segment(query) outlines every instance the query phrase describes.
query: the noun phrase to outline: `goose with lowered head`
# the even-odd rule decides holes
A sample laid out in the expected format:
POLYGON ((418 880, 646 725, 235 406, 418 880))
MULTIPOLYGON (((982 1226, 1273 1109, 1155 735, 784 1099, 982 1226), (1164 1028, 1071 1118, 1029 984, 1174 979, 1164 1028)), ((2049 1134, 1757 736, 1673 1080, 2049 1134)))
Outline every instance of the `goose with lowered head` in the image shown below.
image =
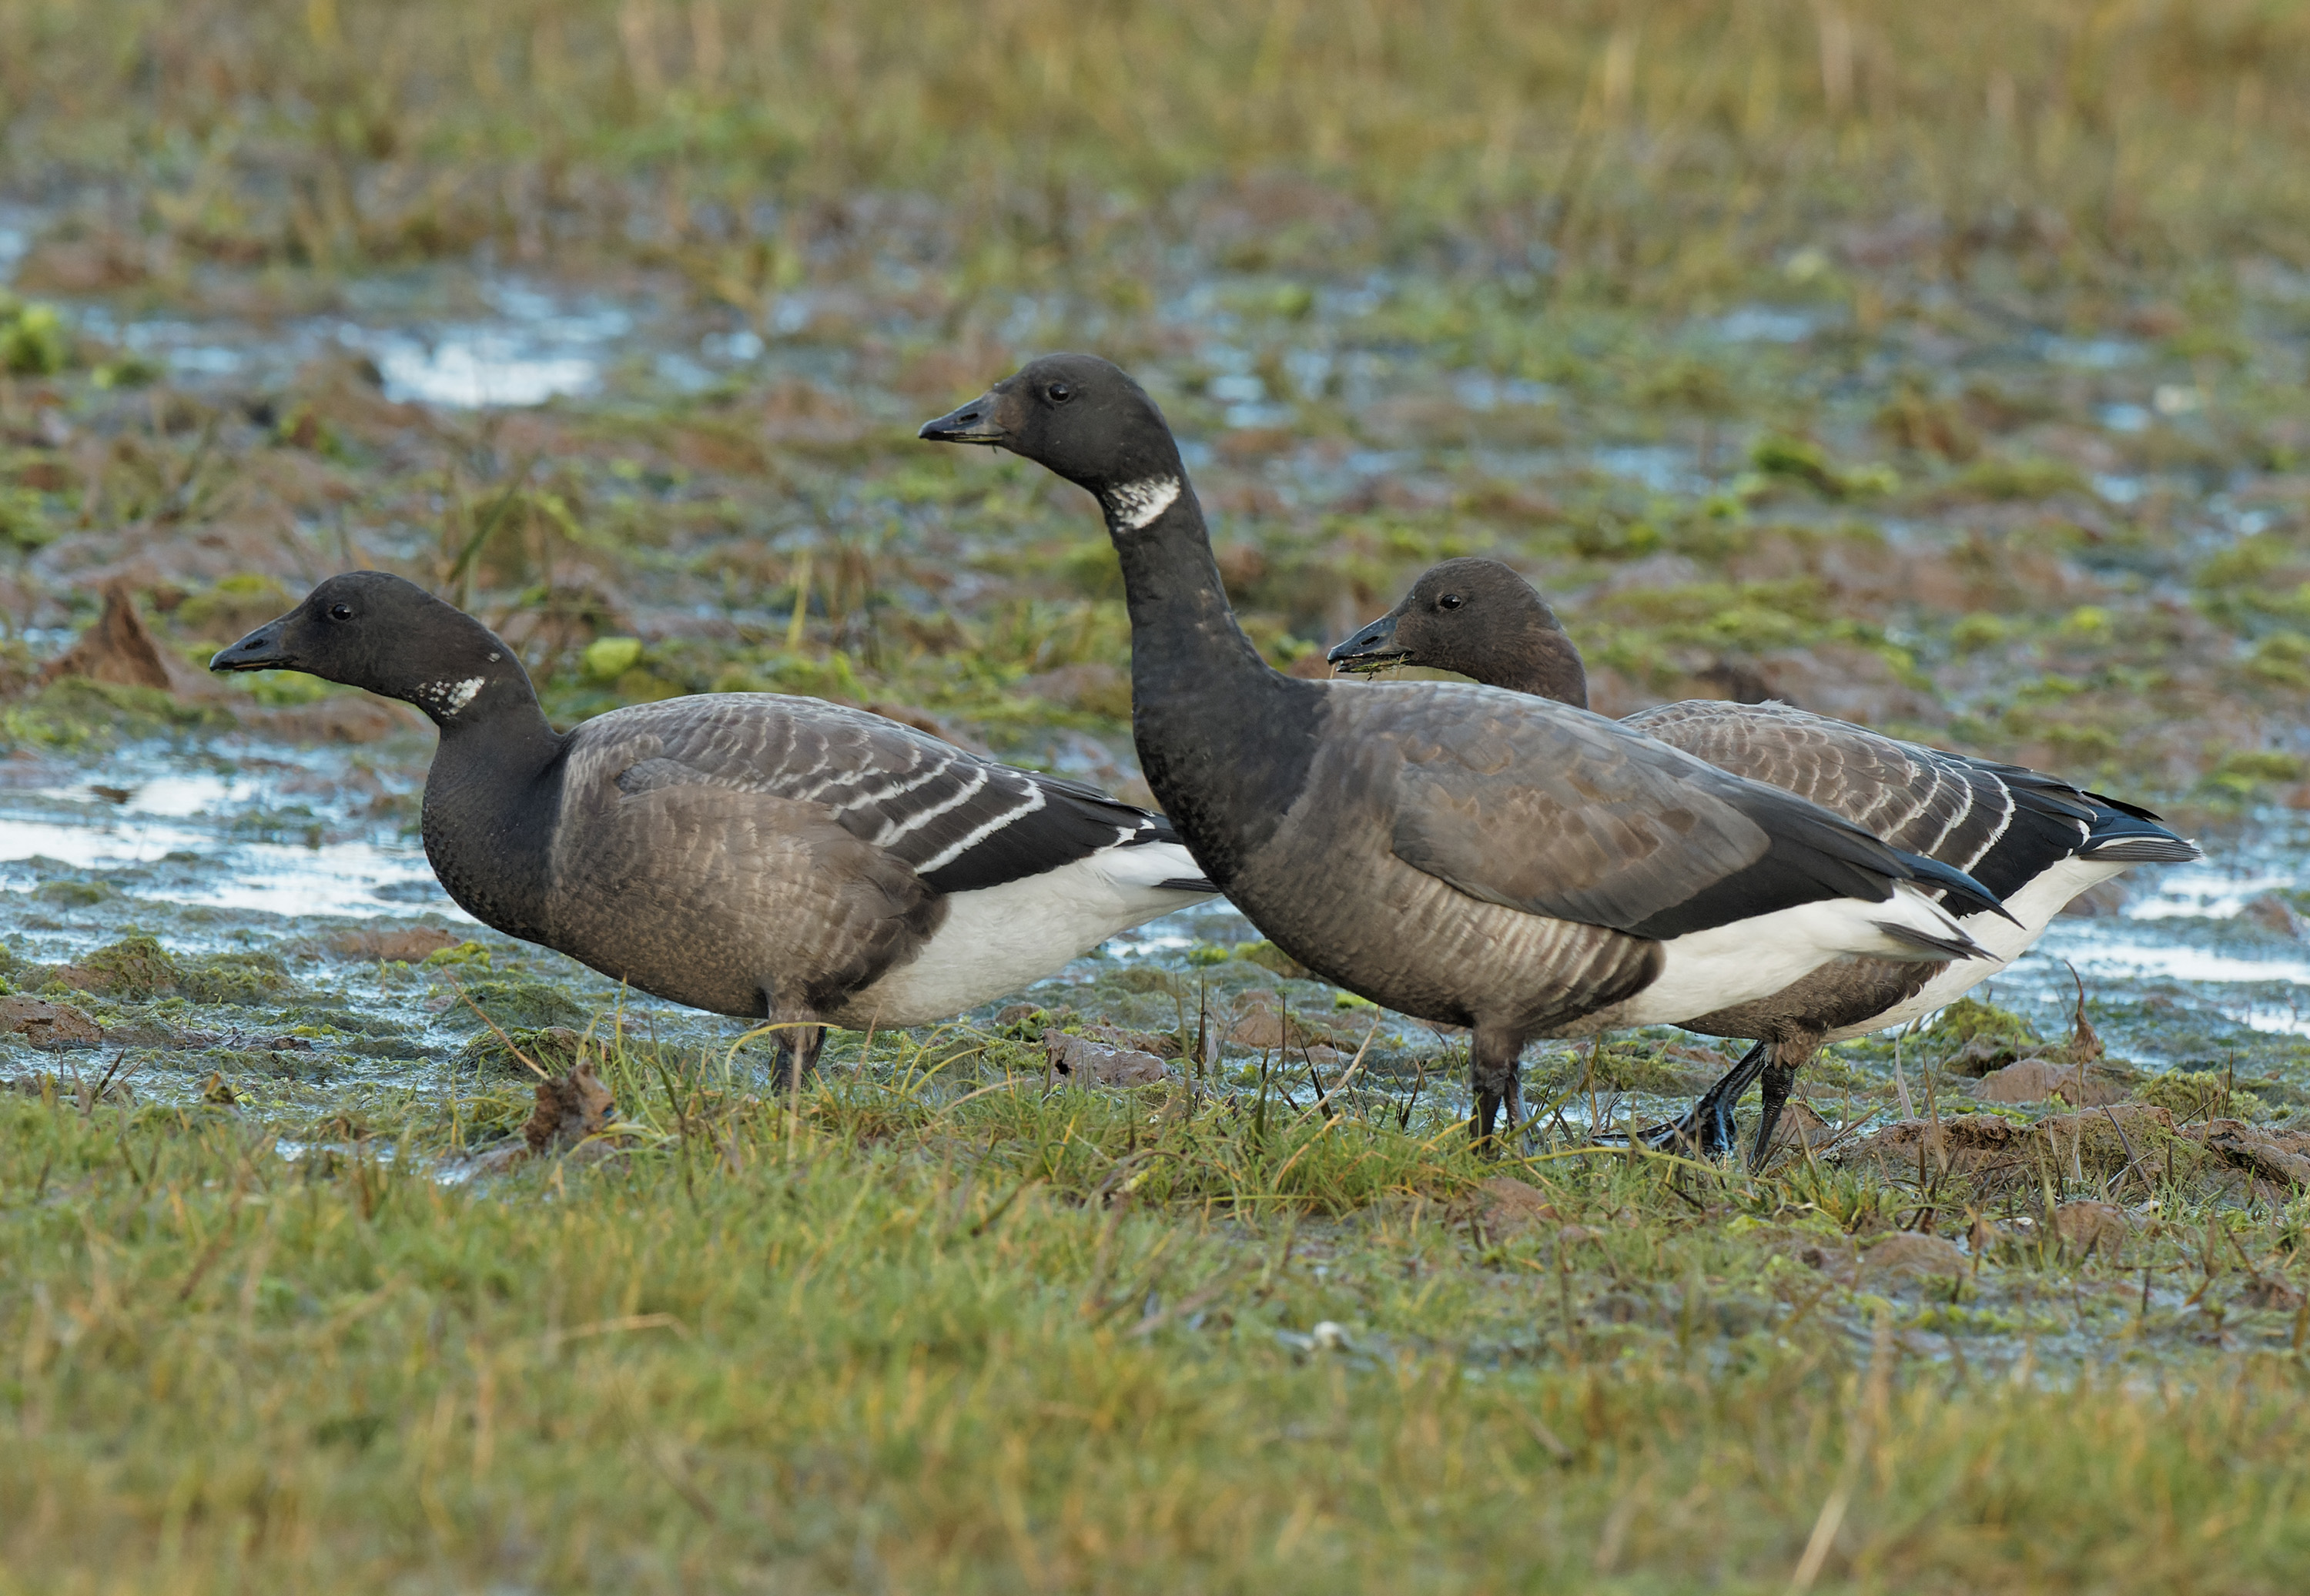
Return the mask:
MULTIPOLYGON (((1899 1025, 1947 1004, 2024 953, 2075 896, 2138 863, 2194 860, 2197 846, 2167 830, 2149 811, 2022 768, 1955 755, 1776 703, 1748 705, 1699 699, 1642 710, 1620 722, 1718 768, 1807 797, 1898 846, 1967 872, 2001 897, 2005 914, 1960 914, 1959 922, 1984 953, 1937 965, 1852 955, 1824 966, 1773 995, 1682 1021, 1696 1032, 1753 1040, 1757 1044, 1680 1121, 1644 1134, 1657 1145, 1680 1139, 1713 1156, 1730 1148, 1733 1104, 1751 1082, 1760 1083, 1762 1112, 1752 1158, 1760 1163, 1799 1071, 1821 1045, 1899 1025)), ((1585 709, 1588 697, 1582 655, 1544 599, 1521 575, 1498 560, 1463 557, 1426 571, 1397 606, 1329 652, 1335 669, 1364 674, 1402 664, 1452 670, 1477 681, 1585 709)))

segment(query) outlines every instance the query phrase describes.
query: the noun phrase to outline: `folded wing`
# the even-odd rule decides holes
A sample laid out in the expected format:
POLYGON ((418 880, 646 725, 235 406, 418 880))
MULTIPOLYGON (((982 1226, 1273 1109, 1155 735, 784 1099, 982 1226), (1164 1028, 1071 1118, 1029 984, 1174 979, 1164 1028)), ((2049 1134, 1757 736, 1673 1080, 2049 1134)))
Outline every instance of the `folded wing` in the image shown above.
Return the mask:
MULTIPOLYGON (((895 722, 808 699, 734 693, 712 700, 685 699, 683 714, 657 717, 639 708, 621 715, 617 748, 600 751, 619 764, 616 785, 628 793, 671 785, 707 785, 823 805, 845 830, 911 868, 941 893, 966 892, 1037 875, 1104 851, 1178 841, 1163 819, 1074 783, 999 765, 895 722)), ((1197 876, 1163 883, 1181 892, 1215 890, 1197 876)))
MULTIPOLYGON (((1394 851, 1402 860, 1473 897, 1529 912, 1663 940, 1828 898, 1887 899, 1896 881, 1919 878, 1918 861, 1805 799, 1719 771, 1690 755, 1590 713, 1524 697, 1454 684, 1406 684, 1394 691, 1367 690, 1339 703, 1362 736, 1386 740, 1398 756, 1394 784, 1394 851)), ((1961 875, 1928 884, 1956 887, 1961 875)))

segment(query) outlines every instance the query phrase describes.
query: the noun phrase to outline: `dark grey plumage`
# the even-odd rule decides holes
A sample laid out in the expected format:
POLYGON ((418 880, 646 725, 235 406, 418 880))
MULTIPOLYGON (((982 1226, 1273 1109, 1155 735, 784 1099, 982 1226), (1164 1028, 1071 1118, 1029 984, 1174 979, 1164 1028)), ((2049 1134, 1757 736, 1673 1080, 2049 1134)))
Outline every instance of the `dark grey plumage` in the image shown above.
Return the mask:
POLYGON ((1104 937, 1211 892, 1165 820, 1081 785, 1002 766, 879 716, 813 700, 762 694, 708 695, 620 709, 556 734, 512 651, 477 622, 400 578, 371 572, 331 578, 296 610, 216 655, 219 671, 292 667, 407 700, 427 710, 442 734, 426 791, 422 829, 429 857, 452 898, 487 924, 554 948, 647 993, 711 1011, 783 1022, 782 1053, 807 1066, 827 1023, 912 1025, 939 1019, 1042 976, 1104 937))
MULTIPOLYGON (((2158 826, 2155 815, 2027 768, 1945 752, 1781 705, 1689 701, 1639 711, 1621 723, 1728 772, 1794 794, 1862 826, 1889 844, 1967 872, 2007 903, 2003 923, 1978 915, 1967 925, 1997 957, 1937 966, 1854 956, 1829 962, 1776 993, 1680 1021, 1694 1031, 1759 1042, 1677 1129, 1715 1151, 1728 1131, 1731 1104, 1761 1070, 1767 1103, 1757 1149, 1760 1158, 1798 1068, 1824 1041, 1885 1028, 1945 1003, 2026 949, 2071 896, 2132 863, 2192 860, 2197 848, 2158 826)), ((1395 609, 1331 651, 1333 663, 1350 672, 1407 664, 1453 670, 1495 686, 1585 707, 1585 672, 1555 613, 1523 577, 1498 561, 1470 558, 1442 562, 1423 575, 1395 609)))
POLYGON ((1069 781, 998 764, 892 721, 812 699, 727 693, 621 709, 610 725, 590 721, 579 728, 588 757, 615 760, 617 788, 630 795, 659 786, 726 788, 823 806, 843 829, 920 876, 934 892, 958 892, 997 885, 1103 849, 1177 840, 1162 818, 1069 781))
POLYGON ((1734 777, 1587 712, 1463 684, 1400 683, 1368 690, 1284 677, 1266 665, 1234 623, 1200 513, 1159 412, 1126 375, 1089 356, 1044 358, 922 432, 937 440, 995 443, 1041 463, 1098 497, 1120 557, 1133 628, 1134 731, 1146 777, 1205 872, 1278 945, 1326 978, 1397 1010, 1472 1027, 1480 1136, 1514 1100, 1517 1054, 1529 1037, 1684 1015, 1767 993, 1763 967, 1785 961, 1791 977, 1844 950, 1945 957, 1976 950, 1912 885, 1924 880, 1988 908, 1994 901, 1960 873, 1903 854, 1808 802, 1734 777), (1739 945, 1740 931, 1769 915, 1790 934, 1759 958, 1739 945))

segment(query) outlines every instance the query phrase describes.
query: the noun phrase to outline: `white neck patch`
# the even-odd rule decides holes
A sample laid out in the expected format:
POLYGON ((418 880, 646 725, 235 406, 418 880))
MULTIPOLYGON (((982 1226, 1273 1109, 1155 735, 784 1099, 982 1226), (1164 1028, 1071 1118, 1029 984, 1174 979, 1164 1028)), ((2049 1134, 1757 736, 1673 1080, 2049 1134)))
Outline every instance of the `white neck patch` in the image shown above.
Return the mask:
POLYGON ((475 677, 454 682, 439 681, 430 683, 420 690, 419 696, 445 716, 454 716, 472 702, 484 684, 484 678, 475 677))
POLYGON ((1143 530, 1159 517, 1179 498, 1182 484, 1175 476, 1152 477, 1111 488, 1106 497, 1107 508, 1117 525, 1130 531, 1143 530))

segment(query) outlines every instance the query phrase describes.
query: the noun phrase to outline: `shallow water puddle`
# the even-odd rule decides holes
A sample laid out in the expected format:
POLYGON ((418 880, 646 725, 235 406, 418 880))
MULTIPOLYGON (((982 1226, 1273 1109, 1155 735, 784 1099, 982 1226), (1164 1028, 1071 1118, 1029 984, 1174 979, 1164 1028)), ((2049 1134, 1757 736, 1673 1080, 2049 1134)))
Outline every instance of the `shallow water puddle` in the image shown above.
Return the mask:
MULTIPOLYGON (((2286 926, 2281 904, 2302 886, 2310 829, 2297 815, 2266 815, 2232 835, 2200 839, 2209 857, 2191 865, 2141 868, 2127 877, 2132 894, 2117 916, 2059 916, 2036 950, 1993 984, 2006 1002, 2030 996, 2041 1006, 2064 1010, 2074 1002, 2071 965, 2097 1001, 2135 998, 2211 1011, 2236 1025, 2263 1034, 2310 1034, 2310 945, 2286 926)), ((2161 1047, 2156 1035, 2128 1037, 2128 1046, 2143 1058, 2177 1059, 2195 1054, 2205 1039, 2197 1037, 2177 1047, 2161 1047)))
POLYGON ((29 249, 37 221, 35 213, 20 206, 0 204, 0 286, 10 282, 21 259, 29 249))
POLYGON ((2303 850, 2310 842, 2299 826, 2273 825, 2244 844, 2219 842, 2203 843, 2209 856, 2201 862, 2140 872, 2141 884, 2126 904, 2125 917, 2138 920, 2184 917, 2226 919, 2235 916, 2251 901, 2268 893, 2293 890, 2300 882, 2303 850))
POLYGON ((449 305, 427 284, 365 283, 346 314, 259 318, 222 316, 119 317, 102 305, 76 305, 73 313, 84 330, 153 361, 177 381, 195 386, 222 379, 276 385, 312 360, 333 354, 362 356, 375 362, 386 398, 458 409, 530 405, 598 393, 612 369, 631 360, 660 385, 696 392, 760 356, 765 346, 752 333, 699 332, 677 314, 643 300, 548 291, 516 277, 491 276, 464 286, 449 305))
POLYGON ((397 825, 363 821, 345 798, 326 795, 329 759, 269 758, 255 768, 187 767, 162 751, 130 750, 108 758, 101 768, 0 792, 0 868, 42 859, 82 871, 116 873, 137 866, 157 867, 123 889, 170 901, 278 914, 369 916, 430 907, 465 920, 440 889, 416 839, 402 836, 397 825))
MULTIPOLYGON (((406 826, 423 762, 413 751, 231 745, 229 756, 146 743, 116 750, 88 764, 17 758, 0 762, 0 954, 21 988, 83 1011, 104 1028, 105 1064, 126 1061, 138 1096, 192 1103, 221 1071, 243 1106, 259 1113, 332 1111, 350 1089, 471 1091, 488 1085, 497 1064, 464 1052, 484 1029, 473 1002, 503 1028, 586 1027, 599 1015, 681 1049, 725 1049, 742 1027, 638 997, 567 958, 489 932, 450 903, 406 826), (90 954, 154 938, 177 973, 145 985, 88 980, 90 954)), ((0 1036, 0 1075, 96 1070, 87 1052, 45 1053, 0 1036)))
POLYGON ((421 851, 389 849, 361 842, 328 844, 308 849, 274 844, 229 844, 198 827, 143 826, 100 830, 57 822, 0 819, 0 864, 44 858, 86 870, 109 870, 134 863, 179 863, 216 868, 230 873, 207 880, 190 877, 166 884, 165 896, 172 902, 265 911, 280 915, 369 915, 406 912, 413 905, 436 908, 462 919, 465 916, 439 891, 421 851))
MULTIPOLYGON (((0 772, 0 883, 18 907, 12 941, 24 958, 74 959, 141 926, 181 952, 341 941, 356 924, 418 916, 460 937, 469 926, 506 967, 515 957, 583 1005, 615 1006, 616 988, 559 956, 519 947, 481 929, 446 898, 408 827, 422 761, 377 766, 377 755, 247 744, 223 759, 164 744, 119 749, 90 764, 20 759, 0 772), (54 896, 76 879, 103 898, 78 909, 54 896)), ((2310 1028, 2310 949, 2258 899, 2297 887, 2306 825, 2285 815, 2210 842, 2208 864, 2137 872, 2132 895, 2119 915, 2060 918, 2039 946, 1978 994, 2020 1011, 2048 1038, 2067 1031, 2077 970, 2113 1054, 2149 1065, 2287 1067, 2310 1028)), ((1209 967, 1210 950, 1258 941, 1258 932, 1223 900, 1187 908, 1115 939, 1028 996, 1103 1019, 1118 975, 1132 992, 1153 993, 1131 969, 1164 973, 1140 1023, 1168 1030, 1177 1000, 1192 1024, 1201 992, 1274 982, 1238 961, 1209 967)), ((1379 1020, 1378 1048, 1438 1066, 1459 1045, 1455 1037, 1417 1021, 1358 1008, 1310 1015, 1344 1054, 1379 1020)), ((356 1009, 395 1015, 437 1059, 454 1047, 449 1013, 411 1013, 409 996, 378 981, 316 974, 319 987, 356 1009)), ((736 1023, 646 1003, 632 1008, 664 1037, 728 1041, 736 1023)), ((1427 1089, 1454 1097, 1456 1087, 1438 1078, 1427 1089)))

